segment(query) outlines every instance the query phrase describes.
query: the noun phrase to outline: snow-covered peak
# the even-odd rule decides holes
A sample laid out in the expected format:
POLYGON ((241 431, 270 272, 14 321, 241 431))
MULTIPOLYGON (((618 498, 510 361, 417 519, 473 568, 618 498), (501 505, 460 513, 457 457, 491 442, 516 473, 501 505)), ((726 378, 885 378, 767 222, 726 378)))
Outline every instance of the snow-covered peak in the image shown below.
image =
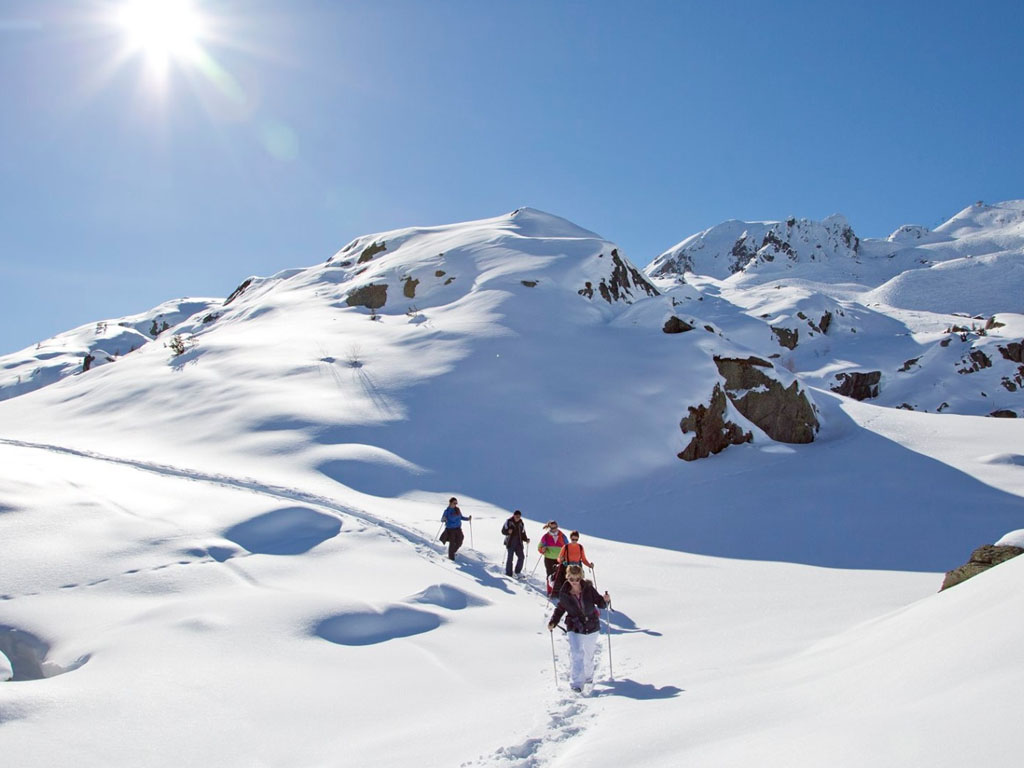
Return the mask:
POLYGON ((658 294, 640 270, 623 256, 615 244, 560 217, 530 208, 521 208, 503 216, 442 226, 404 228, 356 238, 324 263, 304 270, 293 270, 268 279, 251 279, 230 301, 241 307, 266 300, 270 293, 315 290, 319 296, 331 298, 342 306, 363 307, 373 312, 402 313, 447 305, 483 291, 500 291, 526 301, 553 301, 586 314, 607 318, 638 299, 658 294))
POLYGON ((835 214, 821 221, 791 218, 783 222, 747 222, 731 220, 686 239, 657 257, 646 269, 654 276, 682 275, 688 272, 724 279, 741 272, 759 271, 773 274, 796 265, 837 259, 851 261, 857 258, 860 242, 844 216, 835 214))
POLYGON ((926 227, 920 225, 906 224, 899 227, 886 238, 887 242, 903 245, 907 245, 911 246, 948 239, 942 235, 934 233, 926 227))
POLYGON ((1024 200, 1014 200, 995 204, 989 204, 979 201, 964 209, 936 228, 935 232, 956 238, 963 238, 985 231, 992 235, 997 230, 1024 236, 1024 200))

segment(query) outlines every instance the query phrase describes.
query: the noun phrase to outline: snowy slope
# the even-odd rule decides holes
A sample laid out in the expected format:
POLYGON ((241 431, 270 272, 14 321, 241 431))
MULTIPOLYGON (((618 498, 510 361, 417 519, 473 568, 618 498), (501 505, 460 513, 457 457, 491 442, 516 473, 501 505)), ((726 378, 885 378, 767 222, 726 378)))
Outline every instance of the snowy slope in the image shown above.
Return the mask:
POLYGON ((0 400, 22 395, 53 383, 65 377, 114 362, 159 338, 162 345, 172 336, 176 326, 194 315, 205 317, 221 301, 214 299, 182 299, 167 302, 147 312, 121 318, 98 321, 66 332, 18 352, 0 356, 0 400))
MULTIPOLYGON (((1022 563, 1009 563, 938 596, 939 574, 833 570, 788 564, 717 559, 584 537, 601 587, 614 593, 593 697, 578 699, 555 681, 545 602, 535 578, 523 584, 502 579, 497 532, 506 511, 463 497, 464 509, 473 513, 475 545, 453 566, 432 542, 443 498, 372 499, 299 476, 295 487, 59 451, 0 445, 3 464, 18 473, 0 484, 0 529, 9 545, 0 604, 0 645, 22 640, 14 671, 30 676, 0 686, 0 748, 17 765, 174 765, 201 759, 223 765, 558 765, 564 763, 729 766, 757 755, 758 765, 817 765, 841 744, 840 765, 882 764, 888 754, 937 766, 960 765, 965 739, 980 754, 1005 759, 1016 716, 1021 611, 1015 609, 1022 563), (936 733, 932 725, 958 699, 981 702, 936 733)), ((553 664, 565 675, 566 641, 557 637, 553 664)), ((538 536, 538 521, 527 520, 528 534, 538 536)))
MULTIPOLYGON (((942 571, 960 564, 973 548, 1024 527, 1024 420, 984 417, 978 405, 1014 363, 998 352, 1024 337, 1022 316, 1001 308, 992 324, 943 313, 865 302, 886 268, 865 268, 870 241, 823 259, 763 260, 727 279, 704 275, 645 277, 614 243, 548 213, 523 209, 491 219, 359 237, 324 263, 248 279, 229 298, 182 311, 168 331, 183 342, 177 353, 158 338, 106 364, 0 401, 0 672, 0 743, 12 765, 174 766, 202 761, 224 766, 393 765, 555 766, 563 763, 732 766, 754 759, 761 765, 880 765, 888 759, 939 766, 962 765, 965 742, 993 760, 1005 760, 1020 681, 1013 671, 1023 629, 1013 595, 1023 566, 1013 561, 938 596, 942 571), (544 629, 550 611, 536 576, 522 583, 504 578, 500 522, 519 507, 535 544, 547 518, 581 530, 600 587, 613 593, 594 696, 579 699, 564 690, 567 646, 544 629), (680 419, 723 381, 714 358, 757 356, 780 382, 809 390, 822 426, 810 444, 779 443, 729 409, 754 440, 693 463, 681 461, 680 419), (453 493, 474 519, 458 562, 448 563, 436 541, 441 510, 453 493), (880 395, 863 403, 829 391, 835 374, 883 369, 880 395), (936 734, 931 725, 960 695, 986 703, 936 734), (940 414, 922 392, 951 401, 940 414), (673 316, 693 330, 664 333, 673 316), (893 400, 921 396, 913 411, 893 400)), ((920 264, 920 250, 1014 226, 985 212, 938 234, 919 233, 903 261, 920 264)), ((88 342, 89 325, 63 345, 70 365, 88 342)))

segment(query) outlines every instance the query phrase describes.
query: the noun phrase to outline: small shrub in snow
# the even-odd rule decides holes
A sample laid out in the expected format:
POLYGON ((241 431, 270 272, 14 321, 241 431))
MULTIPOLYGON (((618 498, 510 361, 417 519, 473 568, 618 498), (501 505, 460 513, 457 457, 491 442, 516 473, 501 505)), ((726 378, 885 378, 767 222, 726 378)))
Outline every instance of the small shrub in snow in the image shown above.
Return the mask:
POLYGON ((172 337, 168 345, 174 357, 180 356, 190 349, 194 348, 196 344, 194 337, 185 337, 179 334, 172 337))

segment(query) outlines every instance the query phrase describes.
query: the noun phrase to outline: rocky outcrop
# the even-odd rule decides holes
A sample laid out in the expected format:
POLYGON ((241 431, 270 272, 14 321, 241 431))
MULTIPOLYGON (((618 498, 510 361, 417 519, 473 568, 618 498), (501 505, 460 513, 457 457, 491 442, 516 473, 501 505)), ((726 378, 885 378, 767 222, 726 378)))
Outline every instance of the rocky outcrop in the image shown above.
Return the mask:
POLYGON ((821 317, 820 321, 817 323, 811 318, 807 316, 803 311, 797 311, 797 317, 805 321, 812 330, 824 335, 827 334, 833 319, 833 314, 829 311, 825 311, 821 317))
POLYGON ((962 359, 959 364, 963 367, 957 368, 958 374, 966 374, 975 373, 979 371, 992 366, 992 361, 984 352, 978 349, 974 349, 969 352, 968 356, 962 359))
POLYGON ((363 250, 357 260, 357 264, 361 264, 371 260, 378 254, 387 250, 385 241, 378 242, 373 242, 363 250))
POLYGON ((859 400, 871 399, 878 396, 881 376, 880 370, 870 372, 863 372, 841 373, 835 375, 838 384, 830 388, 833 392, 859 400))
POLYGON ((788 349, 792 350, 796 348, 798 342, 799 334, 798 330, 772 326, 771 329, 777 338, 780 345, 788 349))
POLYGON ((998 347, 999 351, 1004 359, 1017 363, 1024 363, 1024 342, 1013 342, 1003 346, 998 347))
POLYGON ((693 330, 695 326, 693 326, 674 315, 667 320, 662 329, 665 334, 675 334, 687 332, 693 330))
POLYGON ((940 591, 956 585, 998 564, 1024 553, 1024 548, 1013 546, 984 545, 978 548, 972 553, 969 561, 963 565, 946 573, 940 591))
POLYGON ((787 388, 771 374, 775 367, 770 363, 757 357, 741 358, 728 358, 715 356, 714 360, 719 371, 725 380, 725 392, 737 410, 774 440, 789 443, 811 443, 820 426, 813 404, 794 380, 787 388))
POLYGON ((690 406, 688 415, 681 420, 680 427, 684 434, 694 433, 694 437, 686 448, 678 454, 679 458, 688 461, 704 458, 720 452, 730 445, 740 444, 751 441, 753 437, 751 431, 744 432, 741 427, 734 423, 726 420, 725 414, 728 401, 724 392, 720 385, 716 384, 709 405, 690 406))
POLYGON ((243 281, 227 298, 223 303, 224 306, 231 304, 234 300, 243 294, 252 284, 255 279, 253 276, 243 281))
POLYGON ((611 258, 613 265, 611 273, 607 278, 602 277, 596 288, 591 281, 587 281, 582 289, 578 290, 578 294, 592 300, 596 290, 608 304, 621 300, 631 304, 634 297, 634 291, 638 294, 642 291, 648 296, 656 296, 660 293, 644 276, 636 267, 625 262, 620 256, 617 249, 612 249, 611 258))
POLYGON ((386 304, 387 296, 387 284, 371 284, 354 290, 346 299, 347 306, 362 306, 372 309, 378 309, 386 304))

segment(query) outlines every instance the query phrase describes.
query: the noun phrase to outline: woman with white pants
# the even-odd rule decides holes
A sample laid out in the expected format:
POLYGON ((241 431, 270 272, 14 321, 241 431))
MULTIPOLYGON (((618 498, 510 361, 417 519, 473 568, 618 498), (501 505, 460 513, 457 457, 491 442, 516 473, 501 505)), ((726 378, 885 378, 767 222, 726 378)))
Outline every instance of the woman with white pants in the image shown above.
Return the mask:
POLYGON ((551 632, 565 614, 571 658, 570 685, 574 691, 581 692, 584 685, 592 685, 594 674, 594 654, 600 627, 599 609, 605 608, 610 601, 609 593, 599 594, 591 582, 583 579, 582 566, 568 566, 565 582, 558 594, 558 604, 548 625, 551 632))

